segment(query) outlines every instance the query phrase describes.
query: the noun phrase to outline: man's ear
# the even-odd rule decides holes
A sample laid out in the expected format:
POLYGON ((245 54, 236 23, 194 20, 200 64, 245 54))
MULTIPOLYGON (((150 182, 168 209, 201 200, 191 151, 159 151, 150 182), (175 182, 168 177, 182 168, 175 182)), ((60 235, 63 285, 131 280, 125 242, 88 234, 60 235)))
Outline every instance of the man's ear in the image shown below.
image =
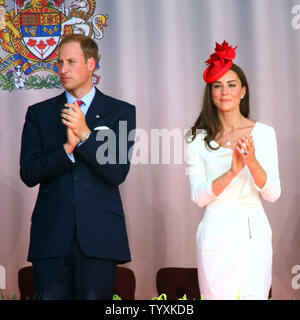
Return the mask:
POLYGON ((90 57, 87 62, 88 67, 90 71, 94 72, 94 71, 96 67, 96 62, 94 58, 92 57, 90 57))

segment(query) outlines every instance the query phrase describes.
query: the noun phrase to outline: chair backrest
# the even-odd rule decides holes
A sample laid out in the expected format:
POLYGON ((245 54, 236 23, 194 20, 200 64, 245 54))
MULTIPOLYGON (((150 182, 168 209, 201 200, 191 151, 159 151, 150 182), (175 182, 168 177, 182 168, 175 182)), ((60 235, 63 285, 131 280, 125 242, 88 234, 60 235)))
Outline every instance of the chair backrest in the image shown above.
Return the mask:
POLYGON ((118 266, 116 279, 115 294, 118 294, 121 299, 124 300, 133 300, 135 299, 135 295, 136 283, 134 272, 130 269, 126 267, 122 267, 118 266))
POLYGON ((23 300, 30 299, 28 300, 33 300, 35 295, 34 289, 34 285, 33 270, 32 266, 27 266, 22 268, 21 268, 18 273, 18 283, 20 294, 20 299, 23 300))
MULTIPOLYGON (((119 267, 118 265, 117 270, 115 294, 118 294, 122 300, 134 300, 135 296, 136 281, 134 273, 131 269, 124 267, 119 267)), ((27 266, 20 269, 18 273, 18 282, 20 293, 20 299, 23 300, 30 299, 28 300, 33 300, 35 296, 34 289, 34 283, 33 270, 32 266, 27 266)))
POLYGON ((200 294, 198 282, 197 268, 168 267, 160 269, 157 273, 156 279, 156 283, 158 295, 165 293, 168 300, 176 300, 183 297, 185 293, 188 300, 194 300, 192 299, 200 300, 200 294))

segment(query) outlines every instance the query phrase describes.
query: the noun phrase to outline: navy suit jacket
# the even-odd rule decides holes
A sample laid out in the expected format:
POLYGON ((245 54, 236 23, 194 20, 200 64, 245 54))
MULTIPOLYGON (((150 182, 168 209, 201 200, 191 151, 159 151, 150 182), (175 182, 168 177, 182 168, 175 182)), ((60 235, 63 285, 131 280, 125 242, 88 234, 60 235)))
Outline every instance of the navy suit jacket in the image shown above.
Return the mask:
POLYGON ((82 144, 76 147, 74 151, 75 163, 71 162, 62 145, 67 141, 66 129, 61 120, 61 111, 67 101, 65 93, 29 107, 27 113, 22 135, 22 140, 20 162, 20 173, 22 181, 30 188, 39 184, 38 197, 33 211, 32 218, 28 261, 40 259, 64 256, 69 248, 75 231, 81 248, 87 256, 115 260, 119 263, 127 262, 131 260, 123 208, 118 186, 126 179, 130 166, 128 158, 128 151, 133 147, 133 141, 128 141, 127 146, 120 154, 119 141, 127 142, 127 134, 136 127, 135 107, 127 103, 105 95, 97 89, 95 96, 86 115, 87 124, 92 132, 87 140, 82 144), (116 163, 98 164, 96 157, 97 151, 102 144, 103 148, 108 141, 97 141, 96 137, 98 132, 93 128, 104 126, 113 130, 116 135, 116 163), (127 121, 127 132, 119 133, 119 121, 127 121), (119 163, 119 154, 123 159, 123 163, 119 163))

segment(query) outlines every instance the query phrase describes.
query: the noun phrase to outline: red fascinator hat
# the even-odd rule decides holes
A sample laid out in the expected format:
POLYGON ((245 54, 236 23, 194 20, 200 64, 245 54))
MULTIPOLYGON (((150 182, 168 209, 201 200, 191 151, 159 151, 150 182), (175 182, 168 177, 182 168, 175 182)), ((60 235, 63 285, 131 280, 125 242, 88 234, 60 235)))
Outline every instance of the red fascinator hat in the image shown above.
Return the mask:
POLYGON ((235 49, 238 47, 232 48, 225 40, 221 45, 216 42, 216 46, 215 51, 206 62, 208 66, 204 72, 203 77, 206 83, 210 84, 219 79, 223 75, 231 68, 233 64, 232 60, 236 57, 235 49))

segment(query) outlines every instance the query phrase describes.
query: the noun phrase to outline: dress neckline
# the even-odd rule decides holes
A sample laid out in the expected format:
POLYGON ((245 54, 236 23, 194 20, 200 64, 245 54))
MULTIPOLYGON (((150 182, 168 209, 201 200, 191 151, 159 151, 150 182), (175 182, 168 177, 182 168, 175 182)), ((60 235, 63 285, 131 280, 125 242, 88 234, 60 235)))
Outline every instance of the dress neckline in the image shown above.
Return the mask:
MULTIPOLYGON (((220 149, 222 149, 234 151, 234 149, 229 147, 227 148, 228 147, 223 147, 218 144, 215 140, 212 140, 212 142, 216 144, 219 148, 220 149)), ((250 131, 249 135, 253 135, 253 133, 256 127, 259 122, 257 121, 256 121, 253 126, 252 130, 250 131)))

